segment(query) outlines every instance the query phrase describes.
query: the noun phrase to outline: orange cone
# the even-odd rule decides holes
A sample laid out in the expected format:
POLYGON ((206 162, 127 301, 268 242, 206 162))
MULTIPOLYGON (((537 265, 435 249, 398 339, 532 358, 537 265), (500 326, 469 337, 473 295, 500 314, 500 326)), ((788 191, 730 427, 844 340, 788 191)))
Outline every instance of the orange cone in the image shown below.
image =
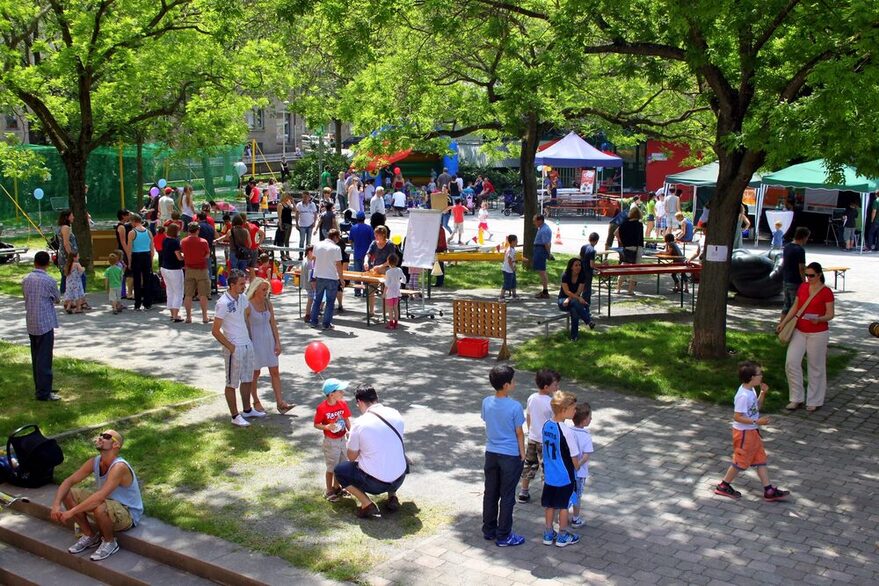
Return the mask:
POLYGON ((559 245, 563 244, 561 237, 560 230, 560 224, 559 224, 556 231, 554 244, 559 244, 559 245))

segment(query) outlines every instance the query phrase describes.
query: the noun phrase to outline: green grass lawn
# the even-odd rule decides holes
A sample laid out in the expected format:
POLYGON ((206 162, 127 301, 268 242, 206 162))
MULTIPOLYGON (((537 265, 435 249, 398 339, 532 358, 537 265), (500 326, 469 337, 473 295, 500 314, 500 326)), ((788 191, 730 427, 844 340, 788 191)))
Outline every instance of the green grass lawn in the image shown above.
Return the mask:
MULTIPOLYGON (((779 344, 774 334, 727 330, 728 346, 738 351, 736 355, 720 360, 695 360, 686 353, 692 332, 692 326, 659 321, 620 324, 608 329, 582 334, 579 342, 571 342, 565 333, 535 338, 514 349, 513 357, 518 367, 532 371, 542 368, 555 368, 566 378, 572 378, 582 383, 650 397, 673 396, 730 406, 738 386, 737 363, 747 359, 759 361, 764 367, 764 380, 771 388, 764 406, 764 412, 776 412, 789 401, 784 370, 786 347, 779 344)), ((854 354, 850 350, 831 346, 827 367, 830 378, 844 369, 854 354)))
MULTIPOLYGON (((445 262, 445 289, 496 289, 500 290, 503 280, 501 269, 501 262, 464 262, 456 264, 445 262)), ((547 267, 547 273, 550 290, 557 291, 563 273, 568 261, 572 255, 556 254, 555 259, 548 262, 547 267)), ((519 263, 517 270, 517 288, 521 290, 527 288, 539 287, 540 281, 536 272, 519 263)))
POLYGON ((35 401, 29 347, 0 341, 0 404, 4 405, 0 413, 0 428, 8 433, 25 424, 37 423, 45 434, 49 435, 139 413, 153 408, 207 395, 205 391, 189 386, 107 366, 97 362, 69 358, 55 357, 53 365, 55 387, 63 397, 63 401, 45 402, 35 401))
MULTIPOLYGON (((442 511, 403 499, 401 510, 378 521, 357 519, 354 514, 356 500, 348 498, 332 504, 323 499, 323 474, 317 474, 296 486, 298 480, 295 470, 304 455, 317 456, 320 451, 318 433, 307 447, 297 446, 287 436, 278 417, 256 423, 246 430, 234 428, 225 416, 208 422, 172 424, 164 417, 145 417, 119 429, 126 437, 124 456, 133 464, 142 482, 146 514, 185 529, 213 535, 266 554, 279 556, 293 564, 338 580, 357 580, 382 559, 381 549, 389 540, 423 536, 435 532, 440 525, 449 521, 448 515, 442 511)), ((56 471, 56 478, 62 478, 95 453, 89 437, 71 437, 62 442, 66 462, 56 471)))
MULTIPOLYGON (((18 264, 14 263, 0 265, 0 293, 20 297, 22 296, 21 282, 25 276, 33 270, 33 265, 28 263, 18 264)), ((103 276, 103 269, 97 269, 95 278, 87 278, 87 292, 101 292, 106 290, 105 282, 103 276)), ((55 265, 50 265, 47 271, 60 285, 60 270, 55 265)))

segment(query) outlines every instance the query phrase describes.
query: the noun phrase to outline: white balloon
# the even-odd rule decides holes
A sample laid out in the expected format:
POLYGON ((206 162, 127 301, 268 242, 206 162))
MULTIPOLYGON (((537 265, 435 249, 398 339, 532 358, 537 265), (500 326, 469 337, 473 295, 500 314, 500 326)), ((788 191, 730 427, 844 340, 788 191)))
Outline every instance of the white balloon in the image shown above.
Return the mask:
POLYGON ((237 161, 233 166, 237 173, 239 177, 243 176, 245 173, 247 169, 247 165, 241 161, 237 161))
POLYGON ((544 171, 543 170, 543 165, 538 165, 537 167, 537 171, 540 172, 544 171))

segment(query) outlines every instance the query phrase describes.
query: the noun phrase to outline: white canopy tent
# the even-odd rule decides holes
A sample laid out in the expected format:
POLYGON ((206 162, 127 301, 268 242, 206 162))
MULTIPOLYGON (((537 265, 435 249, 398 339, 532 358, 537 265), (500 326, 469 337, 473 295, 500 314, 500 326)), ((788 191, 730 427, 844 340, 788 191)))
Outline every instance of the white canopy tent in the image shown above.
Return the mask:
MULTIPOLYGON (((535 164, 542 169, 542 177, 545 181, 545 166, 569 168, 594 168, 599 167, 620 168, 621 172, 620 189, 620 196, 623 196, 623 161, 620 157, 602 152, 591 145, 574 132, 572 131, 562 139, 536 154, 535 164)), ((543 202, 541 198, 541 212, 542 210, 543 202)))

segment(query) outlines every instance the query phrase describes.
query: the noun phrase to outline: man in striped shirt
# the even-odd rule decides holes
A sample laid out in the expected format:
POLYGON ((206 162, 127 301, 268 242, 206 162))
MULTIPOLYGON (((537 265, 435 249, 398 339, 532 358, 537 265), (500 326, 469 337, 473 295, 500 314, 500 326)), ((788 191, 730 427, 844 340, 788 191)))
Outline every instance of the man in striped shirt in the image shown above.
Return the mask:
POLYGON ((30 341, 32 364, 36 399, 43 401, 57 401, 61 397, 52 389, 53 377, 52 366, 54 342, 54 329, 58 327, 55 304, 60 302, 60 296, 55 279, 46 273, 50 260, 49 253, 40 250, 35 256, 33 271, 22 280, 22 287, 25 301, 26 323, 30 341))

